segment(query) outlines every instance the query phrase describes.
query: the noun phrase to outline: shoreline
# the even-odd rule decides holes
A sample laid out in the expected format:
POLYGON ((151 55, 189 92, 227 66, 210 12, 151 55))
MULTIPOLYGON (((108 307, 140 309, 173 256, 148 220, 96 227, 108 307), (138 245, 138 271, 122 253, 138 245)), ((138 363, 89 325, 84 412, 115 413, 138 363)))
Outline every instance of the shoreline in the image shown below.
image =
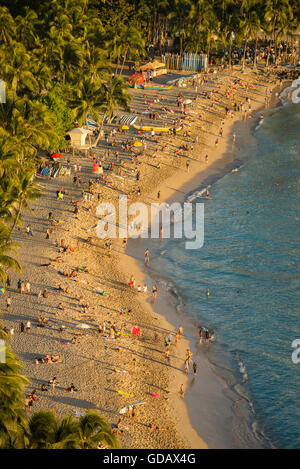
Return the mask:
MULTIPOLYGON (((164 183, 173 187, 163 193, 164 185, 158 186, 153 193, 160 189, 162 195, 159 203, 166 202, 170 204, 177 202, 182 202, 194 195, 198 190, 211 185, 230 172, 230 167, 235 160, 235 155, 240 152, 240 148, 234 148, 230 141, 230 137, 234 131, 238 134, 241 129, 241 125, 246 128, 241 136, 243 145, 253 133, 260 119, 258 114, 271 112, 279 104, 279 99, 274 93, 279 90, 276 88, 272 90, 271 106, 266 110, 263 106, 257 105, 254 110, 255 114, 250 122, 244 123, 242 119, 236 117, 233 122, 229 122, 224 134, 225 148, 217 159, 206 168, 199 171, 181 185, 174 184, 174 175, 164 183)), ((161 319, 166 321, 173 326, 174 331, 184 322, 188 324, 188 334, 184 336, 186 340, 184 347, 192 350, 200 364, 199 368, 211 366, 213 375, 218 379, 213 383, 215 387, 219 385, 218 392, 224 394, 233 410, 236 401, 244 400, 243 405, 249 408, 243 411, 250 414, 249 402, 230 388, 224 377, 218 376, 216 368, 210 361, 206 354, 197 347, 198 336, 193 329, 197 326, 192 319, 187 317, 184 312, 178 316, 175 311, 178 305, 174 304, 173 291, 164 287, 161 304, 155 303, 152 307, 154 313, 159 314, 161 319), (165 313, 158 313, 162 308, 165 313)), ((196 378, 193 378, 187 393, 187 398, 184 402, 179 398, 173 400, 173 410, 181 416, 177 420, 177 428, 179 432, 184 426, 187 439, 196 443, 193 433, 197 432, 200 440, 205 441, 199 436, 203 434, 203 425, 196 425, 196 417, 197 393, 194 392, 194 396, 190 396, 196 378), (190 418, 194 415, 193 424, 190 418)), ((138 281, 149 283, 149 279, 156 284, 159 277, 159 273, 151 271, 146 274, 143 269, 142 255, 147 244, 145 240, 130 240, 128 253, 135 262, 136 268, 126 269, 127 274, 133 272, 138 281), (137 251, 140 257, 137 261, 137 251), (137 245, 142 242, 143 247, 137 245)), ((187 376, 173 376, 169 389, 179 388, 179 383, 183 382, 186 390, 189 380, 187 376)), ((222 446, 214 446, 232 448, 235 444, 233 440, 222 441, 222 446)), ((171 279, 163 278, 162 282, 158 280, 158 286, 171 279)), ((261 448, 261 442, 254 440, 250 443, 256 444, 261 448)), ((246 416, 242 415, 240 425, 244 423, 246 416)), ((212 390, 210 389, 204 393, 204 398, 212 390)), ((229 412, 223 420, 229 419, 229 412)), ((224 424, 224 433, 228 430, 224 424)), ((192 448, 201 448, 201 446, 192 446, 192 448)), ((176 296, 180 303, 180 296, 176 296)))
MULTIPOLYGON (((77 199, 81 190, 73 187, 70 180, 46 181, 44 199, 36 204, 33 214, 27 216, 25 222, 33 224, 34 240, 24 239, 21 232, 15 236, 24 246, 20 253, 20 259, 24 269, 24 278, 29 277, 35 291, 21 299, 14 288, 9 289, 13 294, 13 311, 5 314, 4 321, 6 325, 16 327, 16 321, 29 318, 34 322, 34 314, 43 313, 50 318, 51 327, 40 330, 35 327, 33 333, 25 337, 17 333, 13 340, 14 350, 18 352, 35 387, 39 387, 41 382, 48 382, 54 372, 65 386, 74 380, 80 391, 75 397, 66 394, 61 390, 39 397, 36 408, 54 407, 59 416, 75 410, 81 412, 89 408, 98 408, 107 418, 117 420, 119 408, 131 401, 116 394, 118 388, 134 394, 134 401, 146 400, 146 405, 139 408, 138 417, 135 421, 126 416, 124 420, 130 431, 120 436, 121 442, 127 448, 189 448, 204 448, 208 446, 192 426, 185 401, 179 395, 179 386, 186 377, 182 370, 184 351, 190 342, 182 338, 174 356, 174 348, 172 344, 171 373, 163 358, 163 336, 168 332, 174 333, 174 324, 164 317, 166 305, 160 303, 160 295, 154 307, 160 306, 165 310, 158 315, 150 303, 149 297, 141 301, 141 296, 128 287, 126 280, 136 271, 136 279, 143 279, 145 274, 134 259, 123 253, 120 241, 115 244, 111 257, 107 254, 103 242, 95 238, 90 245, 85 241, 97 219, 93 210, 93 203, 83 201, 78 218, 71 213, 69 197, 77 199), (97 335, 96 325, 104 320, 116 321, 118 328, 123 321, 126 332, 135 322, 143 329, 142 337, 136 340, 123 339, 121 349, 124 353, 116 353, 115 341, 97 335), (53 264, 54 268, 41 270, 38 263, 43 263, 56 256, 61 239, 66 239, 73 247, 77 240, 79 248, 62 256, 62 264, 53 264), (61 353, 65 365, 33 365, 33 356, 51 352, 61 353), (50 241, 40 241, 47 226, 47 214, 52 208, 57 217, 65 221, 53 230, 50 241), (77 274, 79 282, 57 276, 60 270, 74 268, 81 265, 88 265, 90 273, 77 274), (73 336, 82 321, 89 326, 89 330, 82 332, 77 346, 62 344, 73 336), (56 202, 55 197, 57 186, 64 186, 70 193, 64 202, 56 202), (92 306, 88 314, 83 314, 75 297, 84 296, 92 306), (42 286, 50 290, 50 299, 40 301, 35 297, 42 286), (57 293, 58 282, 67 283, 70 294, 57 293), (120 308, 124 306, 133 308, 134 314, 120 317, 120 308), (154 432, 147 428, 150 422, 168 431, 154 432), (160 388, 160 400, 147 397, 160 388), (105 289, 108 293, 105 298, 97 294, 97 288, 105 289), (155 330, 162 336, 159 344, 153 336, 155 330), (62 333, 58 331, 61 324, 66 324, 68 330, 62 333), (60 299, 64 304, 64 311, 58 310, 57 304, 60 299), (170 377, 176 385, 176 390, 171 390, 169 386, 170 377), (125 375, 114 372, 115 367, 126 370, 125 375), (177 431, 173 425, 177 419, 177 431), (90 346, 97 343, 97 347, 90 346)), ((189 173, 179 169, 172 168, 173 174, 170 180, 164 177, 164 171, 159 175, 169 187, 161 188, 161 202, 174 194, 177 200, 182 200, 188 187, 195 187, 195 181, 201 174, 209 176, 209 167, 218 171, 224 161, 223 157, 214 155, 207 166, 202 160, 192 161, 189 173), (197 173, 193 174, 198 165, 202 167, 197 173)), ((83 166, 83 173, 89 178, 91 163, 89 159, 76 158, 83 166)), ((115 191, 109 187, 103 190, 103 196, 115 197, 115 191)), ((232 131, 227 125, 222 139, 225 143, 232 131)), ((154 200, 150 190, 142 200, 154 200)), ((213 142, 217 135, 213 134, 207 141, 213 142)), ((229 123, 239 122, 239 115, 229 123)))

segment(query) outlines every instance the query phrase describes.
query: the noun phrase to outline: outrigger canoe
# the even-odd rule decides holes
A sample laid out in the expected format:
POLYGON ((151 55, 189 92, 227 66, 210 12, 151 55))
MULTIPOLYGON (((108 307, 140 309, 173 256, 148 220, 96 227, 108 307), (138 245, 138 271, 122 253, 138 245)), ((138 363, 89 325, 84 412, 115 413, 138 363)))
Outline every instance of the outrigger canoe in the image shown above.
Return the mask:
POLYGON ((172 127, 161 127, 143 126, 138 126, 134 125, 133 128, 139 131, 147 131, 164 132, 169 132, 172 127))
MULTIPOLYGON (((166 127, 162 127, 144 126, 135 126, 134 124, 133 128, 138 131, 146 131, 163 132, 167 132, 172 131, 173 127, 172 126, 166 127)), ((177 132, 181 130, 181 127, 177 128, 176 129, 177 132)))
POLYGON ((173 86, 174 85, 170 85, 166 87, 153 86, 149 86, 139 85, 128 84, 128 87, 133 88, 148 90, 165 91, 166 91, 172 88, 173 86))

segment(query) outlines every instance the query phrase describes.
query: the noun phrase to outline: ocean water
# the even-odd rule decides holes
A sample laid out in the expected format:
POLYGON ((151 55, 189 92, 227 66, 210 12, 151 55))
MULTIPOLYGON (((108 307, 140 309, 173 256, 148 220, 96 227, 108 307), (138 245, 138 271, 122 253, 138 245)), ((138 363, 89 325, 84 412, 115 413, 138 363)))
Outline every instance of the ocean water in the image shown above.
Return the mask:
POLYGON ((186 250, 183 241, 173 240, 151 245, 152 260, 150 268, 162 278, 173 283, 182 301, 181 310, 197 325, 207 326, 215 334, 214 342, 209 348, 208 358, 221 368, 229 363, 236 378, 235 387, 249 401, 257 428, 276 448, 300 448, 300 365, 292 362, 292 342, 300 337, 300 105, 290 104, 275 109, 252 131, 251 145, 242 147, 235 155, 234 165, 239 167, 237 172, 227 172, 210 186, 211 199, 207 200, 197 197, 203 188, 195 192, 194 203, 205 203, 205 244, 200 250, 186 250), (208 287, 211 296, 205 295, 208 287))

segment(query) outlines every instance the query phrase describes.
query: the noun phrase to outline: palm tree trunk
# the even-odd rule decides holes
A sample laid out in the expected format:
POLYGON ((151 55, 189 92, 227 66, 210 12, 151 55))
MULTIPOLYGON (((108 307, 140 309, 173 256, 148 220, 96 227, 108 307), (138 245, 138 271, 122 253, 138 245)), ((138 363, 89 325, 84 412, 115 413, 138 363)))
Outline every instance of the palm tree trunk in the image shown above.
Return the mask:
POLYGON ((210 41, 211 43, 210 38, 208 42, 207 57, 207 62, 209 68, 209 63, 210 49, 210 41))
POLYGON ((258 38, 256 34, 255 46, 254 57, 253 67, 256 71, 257 67, 257 59, 256 61, 257 46, 258 38))
POLYGON ((180 57, 182 55, 183 49, 183 40, 181 32, 180 34, 180 57))
POLYGON ((152 25, 150 20, 148 18, 147 32, 147 36, 149 44, 151 41, 151 37, 152 25))
POLYGON ((269 66, 269 56, 270 52, 271 42, 270 42, 267 50, 267 54, 266 67, 267 69, 269 66))
POLYGON ((96 147, 100 139, 101 134, 103 129, 105 119, 107 116, 107 111, 106 111, 103 117, 100 128, 98 135, 93 145, 93 147, 96 147))
POLYGON ((10 231, 9 235, 9 239, 10 239, 13 232, 16 226, 20 216, 22 208, 23 203, 23 199, 21 199, 19 203, 18 211, 15 219, 10 231))
POLYGON ((245 65, 245 61, 246 49, 248 41, 248 38, 245 42, 243 54, 242 65, 242 71, 244 71, 245 65))
POLYGON ((127 55, 128 47, 126 47, 124 56, 122 65, 120 71, 119 75, 121 75, 124 67, 127 55))
POLYGON ((119 65, 119 55, 118 53, 117 59, 117 63, 115 71, 115 75, 117 75, 117 73, 119 65))

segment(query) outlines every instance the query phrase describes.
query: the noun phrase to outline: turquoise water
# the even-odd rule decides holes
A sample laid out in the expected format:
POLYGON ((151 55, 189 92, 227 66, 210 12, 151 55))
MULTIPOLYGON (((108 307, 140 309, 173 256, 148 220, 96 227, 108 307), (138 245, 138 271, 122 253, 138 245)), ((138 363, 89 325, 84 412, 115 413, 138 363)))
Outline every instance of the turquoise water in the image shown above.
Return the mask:
MULTIPOLYGON (((218 360, 222 362, 222 349, 232 354, 232 362, 247 394, 253 405, 256 420, 259 426, 275 447, 286 448, 300 448, 300 365, 292 364, 292 340, 300 338, 300 203, 300 105, 289 104, 273 111, 253 133, 254 142, 247 154, 237 154, 237 162, 242 163, 238 172, 226 174, 210 187, 212 199, 205 201, 205 245, 199 250, 186 250, 183 243, 175 240, 167 242, 155 250, 166 253, 153 259, 151 267, 162 276, 172 281, 183 300, 183 311, 199 324, 209 327, 215 334, 214 346, 218 351, 218 360), (206 296, 206 288, 210 289, 210 298, 206 296)), ((194 203, 204 201, 197 198, 194 203)))

